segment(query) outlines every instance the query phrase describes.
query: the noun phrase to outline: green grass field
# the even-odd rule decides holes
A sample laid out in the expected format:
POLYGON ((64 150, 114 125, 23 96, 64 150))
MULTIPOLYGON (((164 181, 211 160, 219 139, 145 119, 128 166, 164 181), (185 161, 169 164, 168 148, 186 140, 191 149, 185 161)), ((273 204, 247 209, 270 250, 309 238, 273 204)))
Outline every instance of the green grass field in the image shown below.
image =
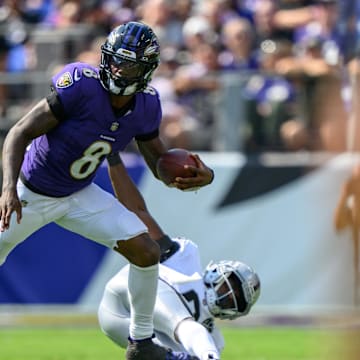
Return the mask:
MULTIPOLYGON (((222 328, 226 343, 227 344, 221 360, 330 360, 360 359, 360 357, 351 357, 339 351, 340 347, 344 347, 340 340, 343 334, 338 332, 322 330, 285 327, 265 328, 222 328)), ((102 334, 98 328, 94 327, 33 327, 21 327, 17 328, 0 328, 0 360, 117 360, 124 359, 124 351, 116 346, 102 334)), ((360 339, 358 331, 356 339, 360 339)))

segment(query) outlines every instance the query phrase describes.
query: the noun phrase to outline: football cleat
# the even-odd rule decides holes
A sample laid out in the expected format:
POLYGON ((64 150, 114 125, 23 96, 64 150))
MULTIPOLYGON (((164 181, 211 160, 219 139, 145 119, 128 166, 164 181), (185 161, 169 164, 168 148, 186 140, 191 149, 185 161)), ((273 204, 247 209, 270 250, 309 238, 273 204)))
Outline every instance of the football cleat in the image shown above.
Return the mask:
POLYGON ((126 354, 126 360, 200 360, 199 358, 192 356, 182 352, 175 352, 168 348, 163 347, 154 343, 151 337, 143 340, 133 340, 129 339, 126 354))
POLYGON ((219 356, 218 358, 217 355, 213 354, 208 354, 207 360, 220 360, 219 356))
POLYGON ((208 354, 207 360, 220 360, 220 358, 214 353, 212 352, 208 354))

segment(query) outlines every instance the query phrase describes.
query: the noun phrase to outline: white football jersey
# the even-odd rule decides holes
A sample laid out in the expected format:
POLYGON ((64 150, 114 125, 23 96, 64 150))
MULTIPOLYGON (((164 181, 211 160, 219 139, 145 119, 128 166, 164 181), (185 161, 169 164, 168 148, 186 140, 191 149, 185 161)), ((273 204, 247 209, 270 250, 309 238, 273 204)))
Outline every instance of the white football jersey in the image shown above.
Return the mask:
MULTIPOLYGON (((202 277, 202 269, 197 245, 190 240, 182 238, 174 238, 180 245, 180 249, 160 266, 158 290, 154 312, 154 325, 156 338, 162 345, 177 351, 184 351, 183 347, 175 340, 174 333, 178 323, 188 317, 192 317, 207 328, 212 337, 219 352, 224 348, 224 340, 220 332, 214 323, 214 319, 205 304, 205 289, 202 277)), ((115 329, 111 334, 107 333, 110 338, 121 346, 126 348, 130 311, 127 288, 127 282, 129 265, 123 268, 108 282, 99 310, 100 327, 103 322, 107 322, 107 329, 111 328, 115 329), (109 321, 115 322, 113 326, 109 327, 109 321)))

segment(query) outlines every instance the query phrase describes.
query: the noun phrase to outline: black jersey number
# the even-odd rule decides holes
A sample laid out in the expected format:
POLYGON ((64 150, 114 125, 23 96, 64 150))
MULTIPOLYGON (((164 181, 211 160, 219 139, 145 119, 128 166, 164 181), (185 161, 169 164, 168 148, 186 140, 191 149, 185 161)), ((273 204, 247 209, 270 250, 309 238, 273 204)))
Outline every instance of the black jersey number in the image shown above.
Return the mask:
POLYGON ((193 315, 196 321, 199 319, 200 315, 200 303, 199 298, 197 294, 193 289, 182 294, 189 304, 191 307, 190 303, 192 303, 193 311, 193 315))

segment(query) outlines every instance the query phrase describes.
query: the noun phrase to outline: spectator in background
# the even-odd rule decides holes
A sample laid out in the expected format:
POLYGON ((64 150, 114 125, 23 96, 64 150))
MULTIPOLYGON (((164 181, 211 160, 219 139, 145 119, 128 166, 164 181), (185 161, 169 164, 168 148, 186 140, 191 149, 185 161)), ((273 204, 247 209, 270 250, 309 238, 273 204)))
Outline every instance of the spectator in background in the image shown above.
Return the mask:
POLYGON ((179 48, 183 45, 182 32, 182 21, 174 16, 175 15, 173 11, 174 7, 174 1, 170 0, 145 0, 138 9, 138 15, 142 21, 152 27, 158 35, 160 45, 163 47, 168 46, 174 46, 179 48))
POLYGON ((181 53, 177 48, 173 47, 164 47, 161 51, 161 60, 158 68, 151 83, 158 90, 160 95, 163 102, 176 102, 176 95, 173 80, 174 75, 180 65, 182 65, 184 60, 181 53))
POLYGON ((334 1, 317 0, 316 5, 317 17, 294 29, 294 56, 283 59, 278 63, 278 71, 285 75, 302 82, 304 87, 303 93, 308 112, 308 125, 311 130, 312 150, 341 151, 345 148, 345 130, 344 126, 346 115, 341 94, 342 83, 339 65, 339 49, 335 41, 336 7, 334 1))
MULTIPOLYGON (((318 21, 322 16, 322 9, 321 4, 319 7, 318 1, 306 0, 276 0, 276 10, 274 14, 272 19, 274 27, 283 33, 283 36, 287 37, 290 41, 294 41, 294 31, 298 28, 307 24, 313 21, 318 21)), ((258 1, 262 0, 255 0, 258 1)))
POLYGON ((294 34, 294 46, 301 48, 305 48, 313 42, 319 42, 318 47, 319 45, 320 54, 323 58, 326 64, 330 65, 335 65, 339 63, 339 47, 336 41, 336 23, 338 12, 336 0, 317 0, 317 10, 319 13, 317 19, 309 22, 306 24, 295 29, 294 34))
POLYGON ((233 10, 235 12, 241 17, 245 18, 251 22, 253 25, 254 23, 254 13, 253 9, 254 3, 253 5, 253 0, 248 1, 244 0, 227 0, 228 8, 233 10))
POLYGON ((255 152, 271 150, 297 150, 305 148, 307 144, 307 140, 303 122, 298 118, 297 107, 296 89, 292 83, 285 77, 276 72, 277 62, 291 54, 291 43, 284 40, 278 40, 276 41, 268 39, 261 44, 258 55, 260 71, 250 75, 243 89, 242 95, 246 111, 246 116, 249 126, 249 136, 247 140, 246 150, 250 152, 255 152))
POLYGON ((228 0, 204 0, 199 2, 198 8, 197 10, 197 14, 205 18, 208 22, 213 30, 219 34, 220 34, 223 26, 226 22, 232 18, 239 16, 236 10, 232 8, 228 0))
POLYGON ((131 21, 135 21, 137 18, 135 8, 130 6, 132 5, 125 2, 121 6, 117 0, 106 1, 103 5, 106 13, 106 15, 109 21, 109 25, 111 28, 123 23, 131 21))
POLYGON ((291 43, 292 39, 290 38, 280 29, 275 26, 274 17, 277 10, 277 3, 273 0, 254 0, 253 9, 253 14, 255 33, 255 46, 258 48, 263 41, 268 39, 277 40, 286 40, 291 43))
POLYGON ((179 22, 183 23, 192 15, 193 7, 193 0, 174 0, 173 3, 173 14, 174 18, 178 20, 179 22))
POLYGON ((258 68, 258 65, 254 51, 254 31, 250 22, 244 18, 237 17, 231 19, 225 23, 222 29, 221 38, 224 48, 219 57, 219 61, 223 70, 253 70, 258 68))
POLYGON ((181 65, 184 65, 184 59, 181 52, 177 49, 173 47, 164 47, 161 52, 161 62, 151 83, 158 91, 162 100, 162 116, 161 131, 163 135, 163 140, 167 146, 181 148, 189 145, 185 130, 183 129, 189 129, 195 120, 189 115, 189 109, 188 109, 177 102, 177 96, 173 80, 174 74, 181 65))
POLYGON ((214 110, 216 106, 216 92, 219 88, 218 72, 221 68, 218 59, 219 51, 217 46, 212 44, 203 43, 193 50, 192 57, 192 61, 188 64, 179 67, 174 74, 173 82, 178 104, 179 104, 187 109, 186 114, 191 116, 186 117, 187 122, 184 122, 181 136, 186 137, 190 149, 195 150, 212 150, 214 141, 215 131, 215 115, 214 110))
POLYGON ((77 24, 80 20, 80 3, 74 0, 72 1, 61 1, 57 4, 57 8, 56 12, 53 17, 53 24, 56 29, 68 28, 77 24))
POLYGON ((11 1, 14 5, 24 22, 31 24, 44 24, 50 19, 51 15, 54 10, 54 0, 39 0, 35 1, 31 0, 21 0, 19 1, 11 1))
POLYGON ((217 44, 219 40, 219 35, 211 26, 210 22, 204 17, 199 15, 195 15, 188 18, 184 23, 182 29, 184 48, 189 58, 191 57, 191 53, 196 50, 196 48, 204 43, 213 44, 217 44))
MULTIPOLYGON (((18 3, 6 0, 0 8, 0 71, 4 72, 15 73, 26 71, 34 67, 36 63, 36 55, 29 38, 29 32, 17 8, 18 3)), ((6 86, 0 84, 0 116, 5 116, 7 110, 9 106, 13 105, 13 102, 24 96, 26 88, 26 84, 10 85, 6 86)))

